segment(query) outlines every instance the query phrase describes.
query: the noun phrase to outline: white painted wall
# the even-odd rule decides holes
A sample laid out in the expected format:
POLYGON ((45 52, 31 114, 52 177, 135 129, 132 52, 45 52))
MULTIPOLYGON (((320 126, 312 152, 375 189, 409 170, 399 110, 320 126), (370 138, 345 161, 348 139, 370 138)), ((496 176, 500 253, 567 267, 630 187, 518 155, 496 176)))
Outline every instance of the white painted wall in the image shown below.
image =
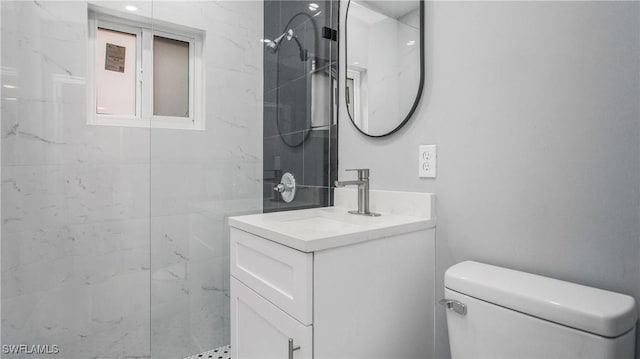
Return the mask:
MULTIPOLYGON (((640 80, 640 2, 426 2, 426 86, 422 101, 413 119, 391 138, 371 140, 356 133, 348 119, 342 114, 339 129, 339 177, 345 177, 344 168, 370 168, 372 189, 436 192, 438 222, 436 234, 437 252, 436 274, 439 282, 436 295, 441 298, 443 273, 451 264, 471 259, 630 294, 640 300, 639 245, 640 167, 639 104, 640 80), (438 178, 434 180, 417 178, 417 146, 431 143, 438 144, 438 178)), ((448 357, 448 348, 443 309, 437 308, 437 357, 448 357)))

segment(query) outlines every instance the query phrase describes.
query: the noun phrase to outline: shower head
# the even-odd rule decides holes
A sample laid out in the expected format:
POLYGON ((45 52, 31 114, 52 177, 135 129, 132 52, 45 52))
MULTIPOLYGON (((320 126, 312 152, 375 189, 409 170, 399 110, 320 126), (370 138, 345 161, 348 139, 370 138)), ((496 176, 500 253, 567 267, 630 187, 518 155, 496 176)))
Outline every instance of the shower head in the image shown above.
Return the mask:
POLYGON ((272 53, 277 53, 281 45, 283 40, 291 41, 293 39, 296 43, 299 49, 300 55, 300 60, 304 62, 308 59, 308 51, 304 49, 302 45, 298 39, 294 34, 292 29, 289 29, 273 40, 265 40, 266 46, 272 53))
POLYGON ((293 30, 289 29, 273 40, 268 40, 266 43, 266 47, 270 49, 273 54, 277 52, 281 44, 282 40, 286 38, 289 42, 293 37, 293 30))

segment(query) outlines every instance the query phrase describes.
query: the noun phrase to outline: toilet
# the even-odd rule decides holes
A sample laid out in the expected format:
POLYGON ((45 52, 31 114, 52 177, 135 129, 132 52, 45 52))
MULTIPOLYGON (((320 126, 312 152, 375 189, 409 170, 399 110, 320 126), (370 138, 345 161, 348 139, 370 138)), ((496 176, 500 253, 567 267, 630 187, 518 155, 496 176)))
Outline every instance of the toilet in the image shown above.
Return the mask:
POLYGON ((635 343, 635 325, 637 318, 635 299, 630 296, 527 273, 471 261, 466 261, 450 267, 445 274, 445 298, 439 302, 447 307, 446 316, 452 358, 607 358, 633 358, 635 343))

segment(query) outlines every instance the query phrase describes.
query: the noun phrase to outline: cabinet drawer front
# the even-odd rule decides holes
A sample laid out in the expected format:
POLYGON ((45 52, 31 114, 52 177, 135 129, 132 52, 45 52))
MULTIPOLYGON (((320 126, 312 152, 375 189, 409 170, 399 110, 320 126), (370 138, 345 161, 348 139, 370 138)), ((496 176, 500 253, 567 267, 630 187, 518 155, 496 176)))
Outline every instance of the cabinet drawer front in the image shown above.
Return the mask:
POLYGON ((261 359, 270 358, 279 359, 288 358, 288 340, 292 338, 294 346, 300 346, 293 353, 294 359, 312 359, 312 326, 305 326, 293 318, 249 288, 234 278, 231 278, 231 357, 235 359, 261 359))
POLYGON ((305 325, 310 325, 312 321, 312 272, 313 254, 305 253, 231 227, 230 238, 230 257, 231 275, 258 293, 284 311, 305 325))

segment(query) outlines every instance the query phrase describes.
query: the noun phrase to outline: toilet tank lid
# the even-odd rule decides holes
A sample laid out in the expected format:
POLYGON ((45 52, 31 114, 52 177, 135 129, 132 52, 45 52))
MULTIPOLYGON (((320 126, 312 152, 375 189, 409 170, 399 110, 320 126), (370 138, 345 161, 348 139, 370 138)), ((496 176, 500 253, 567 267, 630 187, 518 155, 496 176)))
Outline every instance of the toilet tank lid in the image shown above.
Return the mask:
POLYGON ((616 337, 627 332, 634 326, 637 318, 635 300, 631 296, 523 272, 467 260, 450 267, 445 274, 445 287, 451 290, 520 312, 570 327, 606 337, 616 337))

